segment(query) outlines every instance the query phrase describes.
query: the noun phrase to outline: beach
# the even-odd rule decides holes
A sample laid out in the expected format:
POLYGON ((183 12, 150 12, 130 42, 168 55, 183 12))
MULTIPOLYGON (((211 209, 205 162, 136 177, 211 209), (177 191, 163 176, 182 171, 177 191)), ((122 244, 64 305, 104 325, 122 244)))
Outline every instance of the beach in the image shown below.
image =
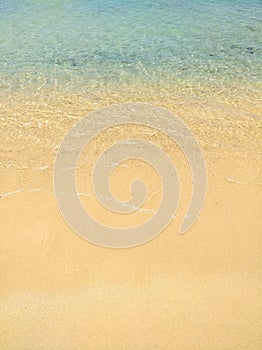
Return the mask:
MULTIPOLYGON (((261 199, 261 160, 258 153, 260 121, 254 118, 231 118, 223 111, 209 112, 205 104, 202 113, 183 105, 182 101, 173 105, 173 110, 196 134, 205 156, 208 172, 208 190, 203 210, 197 222, 187 234, 179 235, 179 228, 191 194, 190 172, 186 163, 176 146, 160 135, 157 140, 171 156, 180 172, 182 184, 182 193, 177 216, 163 232, 151 242, 136 248, 118 250, 102 248, 83 240, 66 225, 56 204, 53 185, 53 168, 57 146, 70 126, 79 118, 86 115, 92 107, 83 99, 60 102, 57 98, 51 106, 39 97, 29 98, 22 97, 20 101, 11 100, 9 107, 14 119, 7 118, 8 131, 14 130, 14 139, 4 138, 6 132, 3 128, 4 144, 4 166, 1 170, 1 245, 2 249, 1 278, 1 320, 2 326, 1 347, 6 349, 45 348, 57 349, 102 348, 147 349, 153 346, 160 349, 190 349, 196 346, 200 349, 235 348, 259 349, 261 343, 259 322, 261 311, 260 285, 261 255, 260 221, 261 199), (205 118, 200 129, 197 124, 205 118), (72 114, 68 119, 69 109, 72 114)), ((88 193, 87 177, 96 154, 118 138, 146 135, 147 139, 155 141, 157 136, 148 134, 148 130, 124 128, 101 136, 90 145, 88 154, 84 157, 79 177, 80 192, 88 193)), ((157 193, 146 205, 149 210, 156 207, 159 201, 160 184, 145 166, 138 171, 136 165, 132 163, 115 175, 112 185, 118 195, 124 200, 128 193, 128 186, 119 189, 119 182, 131 171, 131 178, 142 174, 152 193, 157 193)), ((84 198, 86 205, 99 220, 103 219, 107 224, 124 226, 148 220, 148 212, 129 215, 124 219, 105 213, 97 203, 96 198, 84 198)))
MULTIPOLYGON (((183 20, 172 30, 172 12, 177 12, 169 0, 161 6, 157 3, 134 4, 134 14, 126 3, 120 10, 119 1, 111 2, 106 9, 99 2, 58 2, 50 6, 27 1, 21 8, 15 2, 3 9, 6 32, 1 37, 4 49, 0 56, 1 64, 0 117, 1 121, 0 214, 1 238, 0 347, 5 350, 46 349, 66 350, 95 349, 223 350, 238 349, 256 350, 261 348, 261 314, 262 310, 261 287, 261 191, 262 187, 261 130, 261 83, 257 77, 259 64, 258 23, 254 10, 261 11, 257 1, 241 1, 231 7, 225 21, 232 33, 237 33, 239 25, 245 34, 237 48, 231 48, 227 34, 220 28, 220 41, 213 45, 216 27, 204 41, 202 24, 205 12, 202 2, 190 6, 184 2, 176 5, 178 13, 198 13, 193 29, 186 31, 183 20), (157 173, 143 161, 132 159, 115 168, 110 184, 113 194, 124 202, 130 198, 130 184, 134 178, 142 178, 148 187, 147 199, 139 212, 125 215, 110 212, 100 205, 92 187, 92 169, 99 155, 117 141, 137 138, 147 140, 161 147, 175 164, 181 181, 181 192, 178 209, 170 223, 157 237, 140 246, 124 249, 105 248, 88 242, 72 230, 64 220, 56 203, 54 185, 54 164, 61 142, 72 126, 90 113, 112 105, 126 102, 141 102, 165 108, 171 112, 189 128, 197 141, 205 159, 208 181, 206 197, 200 216, 188 232, 180 235, 179 230, 192 193, 192 176, 185 156, 176 143, 162 132, 139 125, 122 125, 106 130, 95 136, 83 151, 76 171, 77 186, 83 206, 100 222, 113 227, 127 227, 144 223, 155 214, 161 201, 161 182, 157 173), (46 17, 38 13, 30 22, 26 16, 25 27, 32 36, 32 42, 24 37, 21 47, 13 42, 19 28, 12 28, 13 21, 28 10, 32 13, 40 8, 46 17), (109 20, 117 12, 122 42, 110 25, 111 51, 104 38, 109 20), (158 24, 166 16, 158 37, 142 15, 142 10, 151 18, 151 10, 158 24), (184 43, 177 55, 168 50, 173 44, 171 35, 176 35, 174 42, 184 43), (85 49, 83 36, 86 17, 91 21, 86 24, 89 35, 85 49), (74 45, 82 49, 74 55, 70 45, 78 36, 81 40, 74 45), (140 49, 153 32, 154 45, 140 49), (92 18, 95 14, 101 29, 95 29, 92 18), (141 38, 135 43, 127 45, 132 36, 141 38), (72 22, 76 24, 64 31, 62 26, 72 22), (60 38, 53 47, 48 46, 56 36, 60 38), (130 23, 135 25, 130 38, 128 31, 130 23), (198 40, 203 41, 203 50, 197 47, 198 40), (52 24, 54 30, 40 31, 52 24), (100 49, 92 50, 94 43, 100 44, 100 49), (48 38, 44 45, 37 41, 42 38, 48 38), (221 53, 222 46, 227 48, 227 53, 221 53), (62 13, 55 23, 56 13, 62 13), (230 12, 235 20, 230 24, 230 12), (163 47, 163 55, 157 54, 163 47)), ((223 18, 223 4, 217 7, 211 2, 219 21, 223 18)))

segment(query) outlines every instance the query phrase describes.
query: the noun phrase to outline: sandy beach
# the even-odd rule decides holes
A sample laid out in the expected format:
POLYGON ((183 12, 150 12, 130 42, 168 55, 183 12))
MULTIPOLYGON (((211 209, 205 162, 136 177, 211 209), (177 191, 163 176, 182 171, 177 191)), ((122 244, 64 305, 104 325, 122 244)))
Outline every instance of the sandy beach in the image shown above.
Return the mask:
MULTIPOLYGON (((97 155, 116 140, 131 137, 145 138, 161 145, 176 164, 182 183, 182 195, 176 217, 164 231, 153 240, 139 247, 121 250, 98 247, 82 239, 70 229, 63 219, 56 204, 53 186, 53 169, 57 148, 70 126, 91 111, 110 104, 105 98, 93 100, 75 96, 15 96, 1 100, 2 129, 1 176, 1 349, 8 349, 158 349, 259 349, 262 343, 260 322, 261 318, 261 159, 259 153, 261 149, 261 120, 246 115, 253 112, 248 104, 211 105, 198 99, 191 104, 179 98, 165 105, 190 127, 198 140, 206 160, 208 175, 208 190, 203 210, 196 224, 184 235, 179 235, 179 228, 191 194, 190 172, 186 161, 176 145, 164 135, 150 132, 144 128, 128 127, 109 130, 92 141, 80 161, 78 177, 80 193, 92 193, 90 171, 97 155)), ((128 183, 132 177, 142 176, 148 185, 149 193, 145 208, 153 211, 159 204, 161 189, 157 176, 144 164, 133 161, 115 171, 112 181, 113 192, 123 200, 129 197, 128 183)), ((82 198, 85 207, 96 217, 113 226, 140 223, 148 219, 152 212, 144 211, 124 217, 116 214, 106 213, 92 196, 82 198)), ((151 96, 150 102, 161 105, 161 98, 151 96)), ((117 95, 118 102, 126 102, 127 96, 117 95)))
POLYGON ((132 0, 78 0, 34 1, 0 0, 0 330, 0 350, 262 350, 261 316, 262 312, 262 215, 262 140, 261 27, 262 9, 260 0, 132 0), (148 188, 143 200, 144 187, 140 187, 135 196, 133 181, 141 179, 148 188), (95 163, 97 167, 94 177, 104 190, 98 197, 92 176, 95 163), (180 234, 181 225, 191 223, 197 219, 185 234, 180 234), (122 153, 111 149, 115 143, 121 144, 122 153), (122 213, 107 210, 109 205, 122 209, 122 213), (82 142, 91 133, 90 142, 82 142), (103 174, 111 175, 108 183, 103 174), (104 236, 99 233, 107 227, 104 236), (61 202, 65 203, 61 213, 61 202))

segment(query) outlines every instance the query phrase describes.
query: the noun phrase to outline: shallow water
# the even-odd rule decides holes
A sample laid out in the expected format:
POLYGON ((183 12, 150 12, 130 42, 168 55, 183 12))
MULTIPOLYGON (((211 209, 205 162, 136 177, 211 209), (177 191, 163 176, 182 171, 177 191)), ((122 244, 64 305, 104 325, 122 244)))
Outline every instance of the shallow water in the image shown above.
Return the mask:
POLYGON ((173 93, 190 95, 195 94, 225 95, 229 98, 244 96, 251 99, 259 95, 259 67, 261 63, 261 28, 262 8, 260 0, 225 0, 221 1, 211 0, 186 1, 170 0, 156 1, 152 0, 134 1, 114 0, 110 1, 94 0, 85 1, 81 0, 31 1, 10 0, 0 2, 0 89, 2 93, 13 91, 30 93, 45 89, 73 93, 94 93, 95 89, 112 91, 120 89, 130 89, 133 85, 135 90, 143 90, 144 86, 154 91, 162 90, 167 94, 173 93))
POLYGON ((208 146, 212 149, 233 151, 243 155, 247 153, 258 154, 261 144, 259 134, 261 108, 258 101, 261 96, 259 69, 262 62, 260 33, 261 29, 262 7, 258 0, 223 1, 205 0, 191 2, 174 0, 155 1, 151 0, 135 1, 114 0, 110 1, 85 0, 28 1, 0 1, 0 104, 2 152, 2 166, 37 167, 52 165, 61 138, 74 122, 88 113, 109 104, 130 101, 140 101, 167 107, 188 124, 197 137, 202 147, 208 146))

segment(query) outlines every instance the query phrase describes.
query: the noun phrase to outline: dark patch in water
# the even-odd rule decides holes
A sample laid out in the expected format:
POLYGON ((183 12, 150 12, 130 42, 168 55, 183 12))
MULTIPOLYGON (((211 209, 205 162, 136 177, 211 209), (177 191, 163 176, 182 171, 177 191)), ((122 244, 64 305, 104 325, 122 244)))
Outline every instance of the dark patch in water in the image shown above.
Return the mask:
POLYGON ((73 59, 72 58, 72 63, 71 61, 72 66, 76 67, 77 65, 76 61, 73 59))
MULTIPOLYGON (((255 48, 250 46, 251 47, 248 47, 244 48, 234 44, 233 43, 230 47, 230 49, 238 49, 242 51, 244 50, 248 51, 249 54, 253 54, 258 50, 256 49, 255 48)), ((221 50, 221 52, 224 52, 224 50, 221 50)))
POLYGON ((246 50, 247 50, 249 54, 254 54, 256 50, 252 47, 247 47, 246 50))

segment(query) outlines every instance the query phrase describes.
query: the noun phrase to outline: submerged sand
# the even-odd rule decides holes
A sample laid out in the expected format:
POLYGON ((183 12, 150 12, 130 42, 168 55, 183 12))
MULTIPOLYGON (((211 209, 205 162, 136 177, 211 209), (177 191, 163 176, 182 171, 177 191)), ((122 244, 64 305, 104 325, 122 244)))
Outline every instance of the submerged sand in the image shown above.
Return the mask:
MULTIPOLYGON (((139 101, 154 103, 168 108, 186 123, 198 140, 205 157, 208 171, 208 190, 203 210, 196 224, 184 236, 178 233, 191 193, 190 172, 183 155, 173 143, 163 135, 138 127, 125 127, 107 131, 92 141, 81 160, 78 175, 80 192, 92 194, 82 197, 84 205, 98 218, 115 227, 146 221, 153 211, 143 211, 126 217, 105 212, 98 204, 90 185, 92 165, 100 151, 118 139, 129 137, 145 138, 160 144, 175 162, 182 181, 181 201, 176 217, 163 232, 147 244, 134 248, 121 250, 98 247, 82 239, 70 229, 63 219, 56 204, 53 186, 53 166, 58 147, 69 128, 78 120, 92 111, 112 103, 128 101, 127 97, 119 95, 114 99, 85 97, 73 95, 13 95, 1 99, 1 191, 1 297, 0 301, 1 349, 150 349, 212 350, 217 349, 260 349, 262 344, 261 329, 262 300, 261 295, 261 187, 261 122, 258 105, 235 101, 219 103, 201 98, 189 101, 183 99, 165 100, 161 97, 146 96, 139 101)), ((122 199, 129 198, 128 182, 140 174, 149 187, 148 201, 144 204, 146 209, 155 210, 159 204, 161 189, 158 177, 145 165, 133 161, 116 170, 112 180, 112 190, 122 199)))

